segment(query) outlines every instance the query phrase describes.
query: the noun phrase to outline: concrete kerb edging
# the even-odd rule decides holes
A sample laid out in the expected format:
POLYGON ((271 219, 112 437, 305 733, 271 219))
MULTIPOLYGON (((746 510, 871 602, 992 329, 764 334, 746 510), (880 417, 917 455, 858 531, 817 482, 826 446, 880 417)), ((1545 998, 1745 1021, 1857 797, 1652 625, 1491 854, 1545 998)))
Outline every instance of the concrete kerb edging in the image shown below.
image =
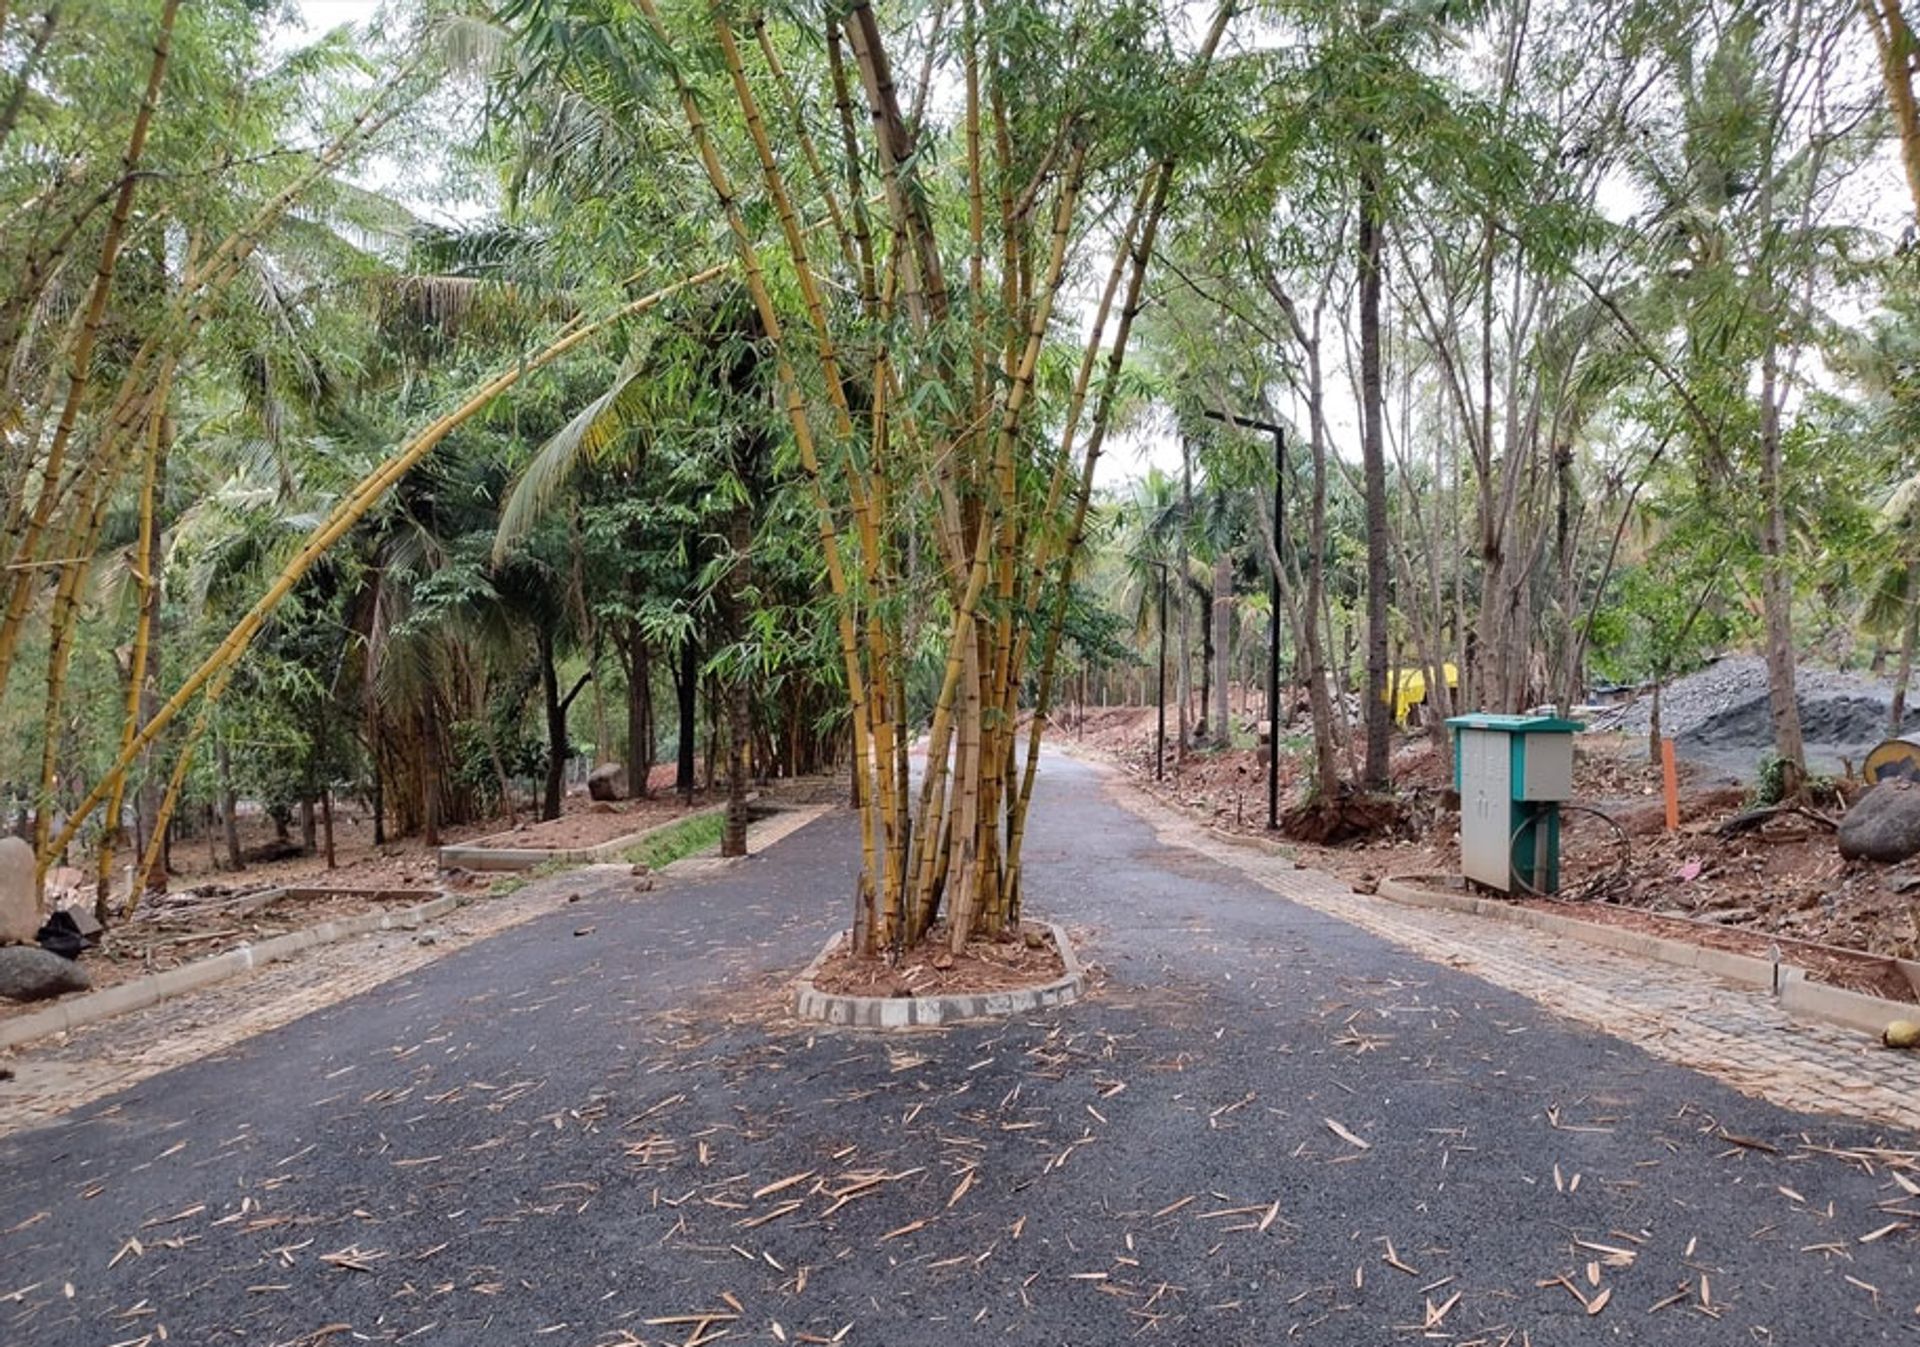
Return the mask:
POLYGON ((1880 998, 1817 982, 1801 967, 1612 926, 1599 924, 1464 893, 1454 893, 1398 879, 1385 879, 1379 884, 1378 896, 1404 905, 1452 911, 1507 922, 1672 965, 1690 968, 1773 995, 1788 1013, 1878 1035, 1895 1019, 1920 1017, 1915 1005, 1880 998))
POLYGON ((826 992, 816 987, 813 979, 826 959, 838 949, 851 933, 843 930, 833 934, 795 982, 795 1008, 798 1018, 853 1028, 894 1029, 934 1026, 966 1020, 1005 1017, 1077 1001, 1085 992, 1086 974, 1062 926, 1046 921, 1062 960, 1064 975, 1041 986, 1004 991, 917 997, 865 997, 826 992))
POLYGON ((329 921, 253 944, 244 944, 224 953, 57 1003, 37 1012, 0 1022, 0 1051, 155 1004, 160 1001, 284 959, 314 947, 374 931, 411 928, 446 915, 470 899, 465 895, 443 894, 436 899, 396 912, 383 911, 329 921))
POLYGON ((493 840, 513 837, 511 833, 495 834, 472 842, 440 847, 438 854, 439 865, 444 869, 453 868, 490 872, 520 872, 552 862, 569 864, 588 863, 616 858, 655 835, 693 820, 724 812, 727 806, 722 802, 590 847, 565 849, 519 848, 489 845, 493 840))

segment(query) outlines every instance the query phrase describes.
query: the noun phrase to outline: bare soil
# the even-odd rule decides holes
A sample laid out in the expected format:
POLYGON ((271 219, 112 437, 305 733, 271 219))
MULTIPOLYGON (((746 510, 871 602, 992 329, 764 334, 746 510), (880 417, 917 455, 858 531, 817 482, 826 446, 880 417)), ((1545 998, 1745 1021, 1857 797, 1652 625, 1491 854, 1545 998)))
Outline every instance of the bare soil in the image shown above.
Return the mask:
MULTIPOLYGON (((81 957, 96 990, 328 921, 428 901, 436 892, 484 889, 489 879, 440 870, 437 855, 417 836, 374 846, 370 820, 345 801, 335 807, 335 868, 329 869, 321 853, 250 862, 238 872, 224 868, 224 841, 211 858, 202 839, 176 843, 169 892, 143 896, 132 920, 111 924, 98 946, 81 957)), ((537 825, 521 810, 517 827, 506 816, 442 830, 442 842, 466 842, 505 831, 513 846, 568 848, 596 845, 670 820, 687 811, 670 791, 675 767, 665 763, 651 777, 655 798, 598 805, 582 789, 565 797, 562 819, 537 825)), ((92 874, 65 866, 49 873, 48 898, 58 906, 93 906, 92 874)), ((241 819, 242 854, 269 851, 279 840, 270 818, 256 815, 241 819)), ((36 1007, 0 1002, 0 1020, 36 1007)))
POLYGON ((836 994, 879 997, 903 997, 998 992, 1043 985, 1066 975, 1064 965, 1048 926, 1027 921, 1017 934, 1000 939, 970 941, 958 956, 948 952, 945 928, 936 926, 924 943, 904 953, 897 963, 857 956, 844 943, 815 970, 814 982, 818 989, 836 994), (1038 936, 1040 948, 1029 947, 1028 935, 1038 936))
MULTIPOLYGON (((317 891, 283 895, 263 903, 265 892, 213 886, 191 894, 176 893, 158 901, 147 899, 136 919, 109 927, 97 948, 84 952, 81 961, 97 990, 214 956, 243 944, 255 944, 292 931, 369 912, 410 907, 430 899, 430 892, 395 888, 372 892, 317 891)), ((21 1004, 0 1000, 0 1020, 39 1009, 45 1002, 21 1004)), ((345 886, 345 879, 327 881, 345 886)))
MULTIPOLYGON (((528 820, 483 840, 491 845, 506 848, 566 850, 597 846, 670 821, 689 811, 676 797, 601 803, 570 796, 560 818, 547 821, 528 820)), ((701 808, 708 802, 703 794, 695 793, 693 808, 701 808)))
POLYGON ((1911 982, 1888 958, 1736 928, 1705 926, 1689 919, 1601 903, 1571 903, 1541 899, 1518 899, 1520 905, 1599 924, 1621 927, 1653 935, 1685 940, 1697 945, 1769 960, 1777 946, 1784 961, 1805 969, 1817 981, 1890 1000, 1912 1003, 1920 1001, 1911 982))
MULTIPOLYGON (((1837 984, 1912 999, 1904 977, 1877 958, 1848 966, 1845 953, 1920 959, 1920 857, 1901 866, 1848 861, 1838 855, 1832 832, 1815 819, 1787 813, 1749 831, 1723 836, 1717 829, 1750 807, 1749 790, 1725 777, 1717 761, 1679 762, 1679 830, 1667 832, 1660 767, 1650 761, 1643 734, 1589 732, 1576 740, 1575 801, 1605 816, 1569 810, 1563 820, 1563 893, 1589 896, 1597 901, 1555 908, 1617 922, 1682 916, 1671 934, 1710 943, 1723 928, 1732 948, 1765 950, 1772 941, 1800 941, 1792 961, 1837 984), (1829 948, 1841 962, 1831 964, 1808 946, 1829 948)), ((1261 750, 1167 754, 1165 782, 1154 781, 1154 707, 1090 708, 1080 729, 1057 730, 1060 740, 1110 759, 1146 790, 1197 815, 1223 833, 1266 837, 1265 760, 1261 750)), ((1400 734, 1391 763, 1402 810, 1397 833, 1332 846, 1289 842, 1296 859, 1369 891, 1385 875, 1458 873, 1458 812, 1438 755, 1425 733, 1400 734)), ((1281 810, 1300 807, 1306 793, 1303 766, 1282 740, 1281 810)), ((1838 782, 1842 802, 1858 794, 1860 782, 1838 782)), ((1836 818, 1844 805, 1823 809, 1836 818)))

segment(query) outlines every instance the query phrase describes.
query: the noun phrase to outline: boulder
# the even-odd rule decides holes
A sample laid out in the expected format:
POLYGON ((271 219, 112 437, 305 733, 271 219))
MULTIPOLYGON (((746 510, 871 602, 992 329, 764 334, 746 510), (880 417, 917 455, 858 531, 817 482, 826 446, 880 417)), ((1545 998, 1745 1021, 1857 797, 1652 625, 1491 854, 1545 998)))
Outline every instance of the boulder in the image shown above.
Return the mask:
POLYGON ((1920 853, 1920 783, 1899 779, 1882 781, 1863 796, 1841 819, 1838 830, 1838 846, 1843 857, 1884 862, 1900 862, 1920 853))
POLYGON ((33 945, 41 922, 34 850, 28 843, 16 837, 0 838, 0 945, 33 945))
POLYGON ((91 984, 89 975, 80 964, 36 946, 0 946, 0 997, 16 1001, 32 1001, 57 996, 67 992, 87 990, 91 984))
POLYGON ((627 798, 627 784, 625 768, 618 763, 605 763, 596 767, 587 778, 587 785, 590 798, 595 801, 617 801, 627 798))

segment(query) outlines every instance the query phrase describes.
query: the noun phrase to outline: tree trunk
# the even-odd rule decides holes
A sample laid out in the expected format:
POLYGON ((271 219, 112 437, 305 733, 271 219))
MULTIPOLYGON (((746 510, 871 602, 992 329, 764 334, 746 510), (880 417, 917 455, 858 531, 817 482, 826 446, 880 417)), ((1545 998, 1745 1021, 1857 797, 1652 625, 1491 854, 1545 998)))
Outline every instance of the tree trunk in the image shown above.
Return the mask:
POLYGON ((423 771, 421 783, 422 809, 425 844, 430 850, 440 846, 442 764, 437 692, 429 685, 422 700, 423 771))
POLYGON ((1234 603, 1233 586, 1233 557, 1224 552, 1216 558, 1213 569, 1212 610, 1212 641, 1215 666, 1216 707, 1214 720, 1210 721, 1214 747, 1227 750, 1232 745, 1232 719, 1230 693, 1230 650, 1234 603))
POLYGON ((1762 590, 1769 700, 1775 752, 1783 764, 1783 798, 1792 799, 1800 794, 1807 770, 1796 694, 1796 660, 1792 640, 1792 587, 1782 476, 1783 451, 1778 400, 1778 346, 1770 331, 1762 361, 1760 488, 1764 509, 1760 540, 1762 559, 1762 590))
POLYGON ((698 728, 697 711, 698 651, 690 633, 684 640, 675 679, 678 719, 676 773, 675 788, 684 803, 690 802, 697 786, 695 767, 698 728))
POLYGON ((327 870, 337 869, 335 846, 334 824, 331 789, 323 785, 320 800, 323 846, 327 870))
POLYGON ((558 819, 561 815, 564 792, 564 773, 569 750, 566 707, 561 699, 553 633, 543 625, 538 632, 537 641, 543 701, 548 742, 548 757, 541 810, 542 820, 558 819))
POLYGON ((1650 765, 1661 766, 1663 759, 1661 748, 1662 729, 1661 716, 1661 697, 1665 676, 1663 672, 1656 675, 1653 684, 1649 714, 1648 752, 1650 765))
POLYGON ((1182 763, 1190 740, 1191 726, 1190 721, 1192 690, 1190 612, 1188 574, 1189 556, 1187 534, 1192 515, 1192 451, 1190 442, 1183 434, 1181 442, 1182 462, 1182 488, 1173 590, 1178 600, 1178 650, 1176 763, 1182 763))
MULTIPOLYGON (((752 733, 750 690, 745 672, 737 667, 727 670, 727 802, 720 854, 726 858, 747 856, 749 747, 752 733)), ((721 605, 731 638, 737 643, 744 641, 748 622, 744 593, 751 582, 752 506, 742 499, 730 512, 728 544, 732 559, 725 582, 725 594, 721 605)))
POLYGON ((1366 158, 1361 171, 1359 226, 1359 337, 1361 369, 1362 448, 1366 522, 1367 626, 1366 678, 1362 696, 1366 743, 1363 783, 1370 790, 1388 789, 1391 710, 1383 698, 1388 676, 1389 549, 1384 451, 1381 321, 1383 230, 1379 168, 1372 160, 1378 146, 1377 133, 1364 137, 1366 158))
POLYGON ((240 843, 237 816, 237 799, 233 784, 230 751, 225 735, 216 737, 216 759, 219 782, 222 821, 228 860, 231 870, 238 872, 244 869, 244 861, 240 843))
POLYGON ((627 774, 629 796, 636 799, 648 796, 648 779, 652 770, 653 750, 651 723, 651 671, 650 652, 639 621, 629 623, 625 650, 628 686, 626 710, 627 728, 627 774))
POLYGON ((312 855, 318 848, 315 803, 313 794, 309 793, 303 796, 299 803, 301 830, 301 847, 304 854, 312 855))
POLYGON ((1897 668, 1893 684, 1888 733, 1896 736, 1901 733, 1914 660, 1916 643, 1920 641, 1920 560, 1909 563, 1905 591, 1906 615, 1903 623, 1897 668))

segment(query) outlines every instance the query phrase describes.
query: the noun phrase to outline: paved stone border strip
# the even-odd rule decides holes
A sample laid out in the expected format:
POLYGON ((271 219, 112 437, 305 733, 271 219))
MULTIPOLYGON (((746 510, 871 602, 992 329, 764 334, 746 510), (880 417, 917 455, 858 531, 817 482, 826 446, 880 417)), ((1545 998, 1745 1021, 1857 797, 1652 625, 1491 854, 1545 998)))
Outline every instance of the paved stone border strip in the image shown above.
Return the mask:
POLYGON ((437 862, 443 869, 461 868, 473 871, 526 871, 548 863, 590 863, 620 858, 628 850, 658 833, 696 819, 724 813, 727 806, 723 803, 694 811, 590 847, 565 849, 494 846, 494 840, 512 838, 512 833, 494 834, 471 842, 440 847, 437 862))
POLYGON ((795 982, 795 1010, 799 1018, 855 1028, 895 1029, 939 1025, 963 1020, 1004 1017, 1073 1002, 1085 993, 1086 975, 1064 929, 1058 923, 1046 922, 1062 959, 1064 976, 1039 986, 991 992, 915 997, 867 997, 821 991, 813 981, 820 967, 851 934, 845 930, 833 934, 795 982))
POLYGON ((145 1007, 157 1002, 287 958, 314 947, 374 931, 414 928, 445 915, 470 900, 470 895, 442 894, 439 898, 396 912, 382 911, 329 921, 253 944, 243 944, 221 954, 56 1003, 39 1011, 0 1022, 0 1051, 145 1007))
MULTIPOLYGON (((1459 893, 1406 879, 1387 878, 1379 884, 1379 897, 1410 906, 1442 909, 1510 923, 1672 965, 1689 968, 1774 996, 1785 1011, 1878 1036, 1893 1020, 1920 1018, 1920 1007, 1818 982, 1800 966, 1700 945, 1688 941, 1580 919, 1468 893, 1459 893)), ((1920 964, 1896 958, 1895 962, 1920 991, 1920 964)))
POLYGON ((1920 1062, 1910 1053, 1891 1052, 1859 1033, 1788 1013, 1781 999, 1746 986, 1511 923, 1481 921, 1471 914, 1408 905, 1375 895, 1359 895, 1331 874, 1299 866, 1284 850, 1257 838, 1253 846, 1223 845, 1224 836, 1139 790, 1112 769, 1099 764, 1118 802, 1147 822, 1160 842, 1201 853, 1287 900, 1372 933, 1429 962, 1455 969, 1530 999, 1547 1010, 1637 1046, 1660 1059, 1716 1077, 1733 1088, 1793 1110, 1849 1116, 1920 1132, 1920 1062))

